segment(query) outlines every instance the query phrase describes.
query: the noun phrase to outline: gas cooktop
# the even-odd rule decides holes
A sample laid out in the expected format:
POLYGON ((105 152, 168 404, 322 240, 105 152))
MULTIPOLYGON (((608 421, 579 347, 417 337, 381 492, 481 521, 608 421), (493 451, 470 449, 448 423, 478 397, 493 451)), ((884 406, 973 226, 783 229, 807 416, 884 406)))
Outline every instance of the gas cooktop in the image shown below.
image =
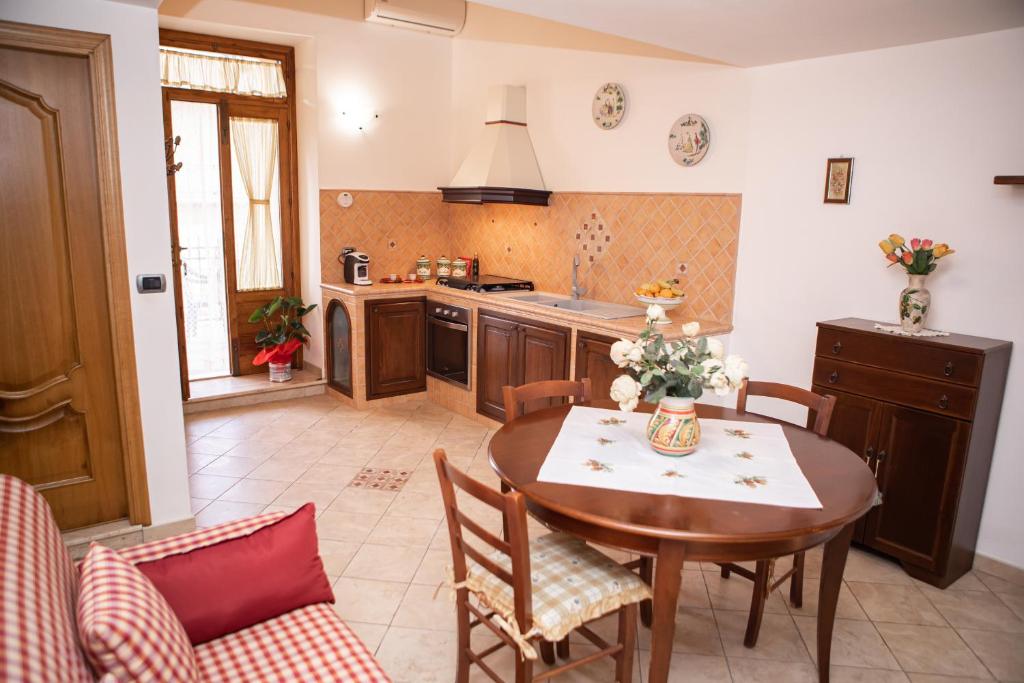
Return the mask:
POLYGON ((493 293, 509 291, 534 291, 534 286, 531 281, 494 275, 484 275, 473 278, 440 277, 436 280, 438 285, 464 290, 483 293, 493 293))

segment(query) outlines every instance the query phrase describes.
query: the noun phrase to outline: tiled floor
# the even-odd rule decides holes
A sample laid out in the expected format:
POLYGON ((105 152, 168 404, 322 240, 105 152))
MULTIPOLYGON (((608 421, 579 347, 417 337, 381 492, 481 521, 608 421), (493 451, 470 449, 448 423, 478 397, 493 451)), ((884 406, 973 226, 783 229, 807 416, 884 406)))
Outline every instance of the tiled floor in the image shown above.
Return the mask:
MULTIPOLYGON (((358 412, 323 396, 187 416, 192 495, 198 523, 203 527, 265 510, 289 509, 310 499, 317 504, 321 552, 334 583, 338 612, 358 631, 397 683, 448 682, 454 679, 454 609, 446 588, 439 589, 450 557, 437 484, 429 452, 443 446, 453 462, 494 487, 498 483, 486 460, 488 429, 431 404, 418 401, 358 412), (413 470, 398 492, 347 486, 365 467, 413 470)), ((1024 574, 997 576, 976 570, 943 592, 909 578, 896 565, 855 549, 848 561, 832 646, 833 681, 944 683, 969 680, 1024 681, 1024 574)), ((770 597, 757 648, 747 649, 741 643, 752 584, 737 577, 724 581, 713 566, 688 565, 685 569, 671 676, 678 681, 815 681, 814 640, 817 581, 820 553, 808 553, 804 608, 795 610, 777 593, 770 597)), ((558 681, 610 681, 611 666, 601 661, 558 681)), ((640 628, 637 680, 642 680, 649 656, 649 632, 640 628)), ((501 652, 488 659, 507 677, 512 669, 511 653, 501 652)), ((574 652, 584 652, 591 646, 577 643, 574 652)))

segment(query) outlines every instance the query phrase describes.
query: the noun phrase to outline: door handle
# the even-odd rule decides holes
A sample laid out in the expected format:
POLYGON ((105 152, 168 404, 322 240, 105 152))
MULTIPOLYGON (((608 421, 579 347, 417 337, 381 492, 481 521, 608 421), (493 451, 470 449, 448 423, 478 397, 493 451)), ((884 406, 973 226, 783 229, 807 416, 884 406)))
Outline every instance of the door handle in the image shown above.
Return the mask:
POLYGON ((949 399, 947 395, 942 395, 939 400, 937 404, 941 409, 947 409, 949 405, 949 399))
POLYGON ((954 369, 954 365, 951 361, 947 361, 943 371, 945 376, 949 377, 953 375, 954 369))
POLYGON ((828 382, 831 384, 835 384, 838 380, 839 378, 839 374, 837 370, 831 373, 828 378, 828 382))
POLYGON ((887 456, 887 453, 884 449, 878 452, 876 460, 875 459, 874 476, 877 480, 879 467, 879 464, 885 460, 887 456))
POLYGON ((832 350, 833 354, 837 354, 841 352, 842 346, 841 341, 837 341, 832 345, 832 350))
POLYGON ((866 449, 865 454, 868 462, 873 458, 875 453, 874 450, 873 446, 868 446, 866 449))

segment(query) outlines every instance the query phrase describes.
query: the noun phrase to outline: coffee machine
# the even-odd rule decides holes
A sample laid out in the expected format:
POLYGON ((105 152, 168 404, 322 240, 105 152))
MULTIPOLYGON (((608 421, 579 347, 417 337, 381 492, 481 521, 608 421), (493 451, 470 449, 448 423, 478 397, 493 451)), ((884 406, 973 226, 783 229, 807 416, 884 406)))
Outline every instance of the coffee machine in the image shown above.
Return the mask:
POLYGON ((356 251, 354 247, 346 247, 338 258, 343 265, 344 275, 344 279, 346 283, 357 285, 371 285, 372 281, 369 277, 369 256, 364 253, 356 251))

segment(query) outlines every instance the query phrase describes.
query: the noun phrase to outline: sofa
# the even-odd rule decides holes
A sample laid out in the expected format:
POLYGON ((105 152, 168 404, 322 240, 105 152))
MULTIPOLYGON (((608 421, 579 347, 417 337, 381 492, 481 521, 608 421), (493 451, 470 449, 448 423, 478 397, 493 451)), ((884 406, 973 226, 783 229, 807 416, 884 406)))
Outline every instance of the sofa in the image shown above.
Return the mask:
MULTIPOLYGON (((0 681, 59 681, 63 683, 98 680, 84 653, 76 624, 76 609, 79 591, 79 573, 68 552, 47 503, 31 486, 13 477, 0 474, 0 598, 3 604, 0 625, 0 681)), ((193 647, 201 681, 350 681, 356 683, 382 683, 390 680, 361 641, 327 603, 315 603, 193 647)), ((155 560, 250 534, 281 519, 283 513, 265 514, 121 550, 120 554, 134 564, 155 560)))

